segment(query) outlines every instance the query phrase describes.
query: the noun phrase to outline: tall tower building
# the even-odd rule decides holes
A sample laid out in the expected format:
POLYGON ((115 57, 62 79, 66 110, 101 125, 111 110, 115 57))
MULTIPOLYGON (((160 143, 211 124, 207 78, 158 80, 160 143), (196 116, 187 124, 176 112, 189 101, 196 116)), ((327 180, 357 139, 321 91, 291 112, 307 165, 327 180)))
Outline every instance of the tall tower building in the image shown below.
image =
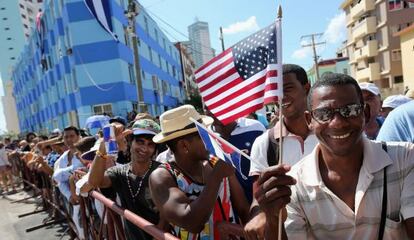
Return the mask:
POLYGON ((381 88, 384 95, 386 95, 403 92, 403 80, 401 57, 401 51, 398 37, 392 35, 414 22, 414 4, 408 1, 398 0, 345 0, 340 6, 346 12, 347 26, 347 44, 349 56, 351 75, 360 82, 372 81, 381 88))
POLYGON ((27 38, 28 38, 31 32, 31 27, 33 27, 36 21, 37 14, 41 11, 43 0, 30 1, 24 0, 18 0, 19 9, 23 28, 24 34, 27 38))
POLYGON ((198 68, 208 61, 214 57, 214 51, 211 47, 208 23, 200 21, 196 18, 196 22, 189 26, 188 27, 189 37, 191 49, 190 49, 195 63, 195 67, 198 68))

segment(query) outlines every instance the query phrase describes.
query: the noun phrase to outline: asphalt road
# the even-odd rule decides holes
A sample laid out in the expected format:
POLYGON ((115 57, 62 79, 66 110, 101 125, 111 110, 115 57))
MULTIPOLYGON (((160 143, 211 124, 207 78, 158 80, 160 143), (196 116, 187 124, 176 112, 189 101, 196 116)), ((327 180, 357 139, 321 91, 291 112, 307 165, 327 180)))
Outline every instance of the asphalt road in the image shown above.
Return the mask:
POLYGON ((48 213, 43 212, 26 216, 21 218, 17 217, 21 214, 29 213, 37 210, 41 210, 41 199, 38 197, 29 199, 26 201, 14 203, 12 201, 23 199, 31 195, 21 190, 18 193, 10 195, 0 195, 0 240, 19 240, 24 239, 58 240, 60 239, 65 240, 70 239, 69 234, 64 234, 66 227, 65 225, 59 224, 41 228, 27 233, 26 229, 39 225, 41 225, 43 220, 48 217, 48 213))

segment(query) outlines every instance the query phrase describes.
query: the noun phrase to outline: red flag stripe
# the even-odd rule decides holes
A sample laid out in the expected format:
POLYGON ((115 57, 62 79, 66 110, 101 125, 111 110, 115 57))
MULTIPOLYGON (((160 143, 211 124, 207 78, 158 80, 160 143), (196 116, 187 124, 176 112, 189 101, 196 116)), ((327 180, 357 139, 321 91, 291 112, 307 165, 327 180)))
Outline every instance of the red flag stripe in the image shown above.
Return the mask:
POLYGON ((202 72, 203 70, 207 68, 215 62, 222 58, 222 57, 226 55, 233 50, 230 48, 229 48, 212 59, 204 65, 199 68, 195 71, 196 78, 198 78, 198 73, 202 72))
POLYGON ((271 70, 269 71, 268 71, 266 75, 268 76, 266 77, 277 77, 278 75, 278 74, 277 70, 271 70))
POLYGON ((237 78, 237 79, 228 83, 224 86, 219 89, 219 90, 212 92, 212 93, 205 96, 204 97, 202 92, 202 94, 204 102, 206 102, 228 90, 231 89, 237 85, 243 83, 243 80, 241 78, 237 78))
MULTIPOLYGON (((199 84, 201 83, 217 72, 221 69, 234 62, 232 57, 219 64, 213 68, 209 71, 202 75, 197 78, 197 83, 199 84)), ((226 72, 228 72, 227 70, 226 72)))
POLYGON ((270 104, 277 103, 279 101, 279 97, 277 96, 273 96, 265 98, 264 99, 264 104, 270 104))
POLYGON ((226 103, 234 98, 235 98, 254 88, 264 84, 263 79, 259 79, 255 81, 237 91, 235 91, 229 95, 222 99, 213 103, 214 104, 207 104, 209 107, 209 109, 212 109, 217 107, 218 106, 226 103))
POLYGON ((248 97, 247 97, 242 100, 235 103, 231 105, 226 106, 226 108, 218 112, 214 111, 215 110, 214 107, 209 107, 209 108, 216 116, 220 116, 226 114, 228 111, 228 109, 234 109, 238 107, 239 105, 243 105, 248 103, 254 100, 259 98, 263 98, 263 96, 264 90, 262 90, 255 93, 254 93, 248 97))
POLYGON ((276 83, 269 83, 271 84, 267 84, 265 88, 265 91, 277 90, 278 88, 278 84, 276 83))
POLYGON ((219 83, 232 75, 237 72, 235 68, 233 67, 215 79, 214 79, 208 83, 198 89, 202 92, 206 91, 206 90, 215 85, 219 83))
POLYGON ((263 105, 262 103, 260 104, 254 105, 242 111, 237 113, 238 114, 234 114, 230 117, 222 119, 218 119, 225 125, 230 123, 236 120, 241 117, 243 117, 249 114, 250 113, 260 109, 264 106, 263 105))

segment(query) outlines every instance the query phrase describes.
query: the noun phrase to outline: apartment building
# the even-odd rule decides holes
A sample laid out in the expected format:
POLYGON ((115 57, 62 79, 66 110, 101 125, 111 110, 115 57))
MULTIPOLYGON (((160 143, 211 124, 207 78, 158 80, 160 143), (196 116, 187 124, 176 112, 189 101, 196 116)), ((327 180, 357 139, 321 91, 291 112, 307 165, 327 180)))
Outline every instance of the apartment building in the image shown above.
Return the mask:
POLYGON ((371 81, 381 88, 384 95, 398 93, 402 93, 404 90, 400 43, 399 38, 394 36, 395 33, 408 26, 414 22, 414 3, 408 1, 398 0, 345 0, 340 6, 346 12, 347 26, 347 44, 349 57, 350 71, 351 75, 360 82, 364 82, 371 81))

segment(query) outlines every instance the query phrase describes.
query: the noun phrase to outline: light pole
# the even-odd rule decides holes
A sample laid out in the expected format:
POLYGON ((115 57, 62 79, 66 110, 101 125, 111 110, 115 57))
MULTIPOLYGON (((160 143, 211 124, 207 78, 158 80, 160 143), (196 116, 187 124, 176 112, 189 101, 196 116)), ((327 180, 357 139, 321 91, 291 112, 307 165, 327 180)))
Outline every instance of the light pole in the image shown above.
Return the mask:
POLYGON ((146 112, 147 108, 144 102, 143 93, 142 81, 141 76, 141 71, 139 57, 138 38, 136 32, 136 18, 139 13, 139 7, 135 1, 136 0, 129 0, 128 6, 128 10, 126 12, 126 16, 128 20, 128 32, 131 37, 132 46, 133 48, 134 62, 134 66, 136 81, 137 88, 138 106, 138 112, 146 112))

